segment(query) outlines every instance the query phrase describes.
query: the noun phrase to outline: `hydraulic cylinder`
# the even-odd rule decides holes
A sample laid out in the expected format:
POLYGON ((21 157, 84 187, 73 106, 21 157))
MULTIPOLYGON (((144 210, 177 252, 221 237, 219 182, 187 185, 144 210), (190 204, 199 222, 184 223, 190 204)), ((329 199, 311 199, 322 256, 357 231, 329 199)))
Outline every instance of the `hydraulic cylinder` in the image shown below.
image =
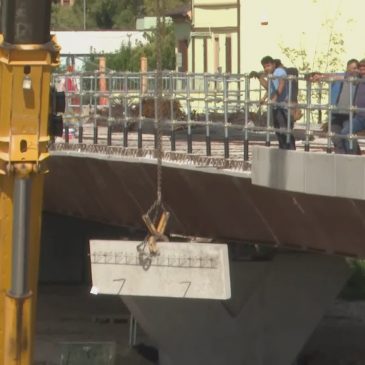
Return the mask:
POLYGON ((50 20, 51 0, 2 0, 1 6, 0 65, 0 365, 32 365, 35 316, 35 305, 39 265, 40 237, 43 188, 44 175, 47 171, 48 146, 50 138, 49 131, 51 69, 59 64, 59 48, 54 37, 50 36, 50 20))

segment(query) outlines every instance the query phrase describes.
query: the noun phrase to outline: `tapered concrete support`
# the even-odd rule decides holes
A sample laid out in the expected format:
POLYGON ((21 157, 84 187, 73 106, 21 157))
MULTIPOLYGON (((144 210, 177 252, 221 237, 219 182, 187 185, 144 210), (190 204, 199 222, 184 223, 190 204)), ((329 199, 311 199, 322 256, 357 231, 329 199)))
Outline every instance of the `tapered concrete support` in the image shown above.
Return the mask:
POLYGON ((122 298, 144 330, 158 343, 160 354, 160 365, 291 365, 308 338, 318 323, 324 312, 339 292, 349 275, 349 269, 344 259, 337 257, 330 257, 308 254, 278 254, 270 261, 243 261, 231 263, 232 299, 224 302, 219 301, 136 297, 126 297, 122 298))

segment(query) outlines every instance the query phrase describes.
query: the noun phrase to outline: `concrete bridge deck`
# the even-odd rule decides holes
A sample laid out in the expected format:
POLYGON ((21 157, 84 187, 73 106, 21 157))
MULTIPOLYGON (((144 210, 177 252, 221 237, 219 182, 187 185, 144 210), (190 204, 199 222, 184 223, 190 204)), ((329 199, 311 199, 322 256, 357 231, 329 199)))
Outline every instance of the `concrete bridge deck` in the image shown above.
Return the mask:
MULTIPOLYGON (((364 172, 364 160, 356 156, 331 155, 308 152, 280 151, 275 148, 255 147, 251 163, 233 159, 227 160, 217 157, 196 156, 175 152, 165 152, 163 166, 163 198, 172 214, 169 231, 180 235, 207 237, 218 240, 270 245, 346 256, 365 257, 365 244, 363 239, 365 231, 364 172), (336 190, 330 181, 339 181, 336 190), (309 162, 305 162, 303 154, 308 157, 309 162)), ((44 210, 120 226, 144 227, 141 217, 154 201, 156 192, 156 161, 149 150, 142 152, 137 149, 114 146, 99 146, 83 144, 58 144, 52 154, 49 164, 52 173, 46 177, 44 210)))

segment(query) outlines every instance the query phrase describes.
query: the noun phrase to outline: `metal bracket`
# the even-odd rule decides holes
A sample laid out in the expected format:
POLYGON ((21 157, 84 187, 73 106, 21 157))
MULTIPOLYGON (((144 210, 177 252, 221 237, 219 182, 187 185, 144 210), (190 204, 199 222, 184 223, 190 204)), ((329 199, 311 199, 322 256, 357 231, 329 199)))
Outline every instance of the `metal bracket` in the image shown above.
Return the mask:
POLYGON ((155 255, 158 253, 157 242, 159 241, 163 241, 167 242, 168 240, 167 236, 164 234, 170 215, 170 213, 164 210, 161 215, 160 219, 156 228, 154 224, 151 220, 149 216, 145 214, 141 217, 144 221, 150 234, 146 239, 149 249, 150 253, 155 255))

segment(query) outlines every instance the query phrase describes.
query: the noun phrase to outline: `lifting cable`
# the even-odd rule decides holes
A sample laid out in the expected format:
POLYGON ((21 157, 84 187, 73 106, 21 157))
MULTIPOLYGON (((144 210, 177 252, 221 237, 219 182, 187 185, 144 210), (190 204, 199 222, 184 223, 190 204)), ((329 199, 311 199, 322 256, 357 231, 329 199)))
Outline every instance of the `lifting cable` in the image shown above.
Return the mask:
POLYGON ((156 26, 156 63, 155 86, 155 111, 156 137, 155 156, 157 160, 157 164, 156 168, 157 174, 157 178, 156 185, 157 189, 156 200, 149 209, 142 217, 146 225, 149 232, 147 236, 138 248, 140 252, 143 252, 147 245, 150 255, 154 255, 158 254, 157 241, 168 241, 168 238, 164 234, 170 214, 166 209, 163 203, 162 196, 162 166, 163 146, 162 141, 163 137, 163 133, 161 125, 162 85, 162 38, 161 13, 160 0, 156 0, 156 13, 157 17, 156 26))

